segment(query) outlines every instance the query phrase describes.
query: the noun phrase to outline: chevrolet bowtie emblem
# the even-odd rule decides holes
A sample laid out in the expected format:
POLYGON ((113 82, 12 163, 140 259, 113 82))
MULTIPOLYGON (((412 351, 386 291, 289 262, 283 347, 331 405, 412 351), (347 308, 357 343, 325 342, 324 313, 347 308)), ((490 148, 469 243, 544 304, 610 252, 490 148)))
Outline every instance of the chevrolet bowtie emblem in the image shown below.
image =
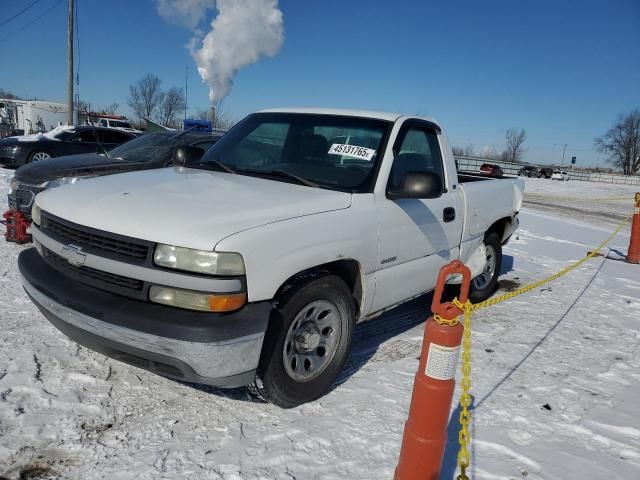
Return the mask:
POLYGON ((82 253, 81 247, 71 244, 64 247, 63 248, 60 255, 68 261, 72 265, 78 267, 83 265, 85 261, 86 254, 82 253))

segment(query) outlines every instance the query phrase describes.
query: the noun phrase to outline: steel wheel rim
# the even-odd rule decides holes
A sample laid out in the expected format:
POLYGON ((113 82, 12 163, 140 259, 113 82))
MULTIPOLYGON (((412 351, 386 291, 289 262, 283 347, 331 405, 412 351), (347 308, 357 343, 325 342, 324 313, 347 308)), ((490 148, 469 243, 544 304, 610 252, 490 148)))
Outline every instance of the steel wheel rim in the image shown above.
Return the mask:
POLYGON ((487 261, 484 269, 482 273, 473 279, 474 286, 477 290, 481 290, 487 287, 490 283, 492 279, 496 269, 496 265, 497 257, 496 252, 493 246, 489 245, 485 245, 486 255, 486 259, 487 261))
POLYGON ((326 300, 317 300, 310 303, 300 310, 289 327, 283 347, 283 360, 286 373, 294 380, 301 382, 306 382, 314 379, 320 375, 331 362, 336 352, 340 335, 341 312, 334 304, 326 300))
POLYGON ((50 155, 44 152, 38 152, 34 154, 32 158, 32 162, 38 162, 50 158, 50 155))

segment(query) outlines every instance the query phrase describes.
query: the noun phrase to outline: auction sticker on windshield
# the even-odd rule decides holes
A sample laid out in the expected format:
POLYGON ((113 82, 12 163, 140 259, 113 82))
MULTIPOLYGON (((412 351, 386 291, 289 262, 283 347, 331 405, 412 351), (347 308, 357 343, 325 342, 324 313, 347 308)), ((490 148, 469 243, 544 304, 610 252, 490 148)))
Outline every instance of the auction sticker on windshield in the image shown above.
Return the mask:
POLYGON ((370 162, 372 158, 376 151, 372 149, 367 148, 355 145, 341 144, 333 144, 328 152, 330 154, 346 156, 362 159, 370 162))

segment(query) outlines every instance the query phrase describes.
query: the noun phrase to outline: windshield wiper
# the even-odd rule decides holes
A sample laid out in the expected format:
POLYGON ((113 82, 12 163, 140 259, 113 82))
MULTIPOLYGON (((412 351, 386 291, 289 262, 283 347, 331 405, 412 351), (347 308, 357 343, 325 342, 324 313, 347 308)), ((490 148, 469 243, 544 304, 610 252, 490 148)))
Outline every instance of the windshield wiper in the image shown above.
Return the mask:
POLYGON ((272 170, 250 169, 243 169, 239 171, 242 173, 260 174, 268 176, 273 176, 286 178, 294 180, 298 183, 306 186, 319 188, 319 184, 305 178, 280 169, 272 170))
POLYGON ((185 165, 187 168, 192 167, 206 167, 209 165, 216 165, 219 169, 232 174, 237 174, 236 170, 229 166, 219 161, 215 160, 210 160, 205 162, 200 162, 190 165, 185 165))

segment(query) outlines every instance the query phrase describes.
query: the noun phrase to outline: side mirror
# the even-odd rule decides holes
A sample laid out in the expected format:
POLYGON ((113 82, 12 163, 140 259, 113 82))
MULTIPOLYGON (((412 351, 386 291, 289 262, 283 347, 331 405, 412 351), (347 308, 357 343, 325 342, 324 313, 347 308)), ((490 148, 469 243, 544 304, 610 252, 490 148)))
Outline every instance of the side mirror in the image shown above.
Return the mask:
POLYGON ((175 149, 172 156, 171 160, 174 166, 179 166, 183 167, 197 162, 201 159, 205 152, 203 148, 192 146, 182 146, 175 149))
POLYGON ((393 200, 403 198, 432 199, 440 197, 443 193, 442 178, 438 174, 431 172, 424 172, 410 171, 405 173, 403 184, 401 186, 392 188, 387 193, 387 197, 393 200))

